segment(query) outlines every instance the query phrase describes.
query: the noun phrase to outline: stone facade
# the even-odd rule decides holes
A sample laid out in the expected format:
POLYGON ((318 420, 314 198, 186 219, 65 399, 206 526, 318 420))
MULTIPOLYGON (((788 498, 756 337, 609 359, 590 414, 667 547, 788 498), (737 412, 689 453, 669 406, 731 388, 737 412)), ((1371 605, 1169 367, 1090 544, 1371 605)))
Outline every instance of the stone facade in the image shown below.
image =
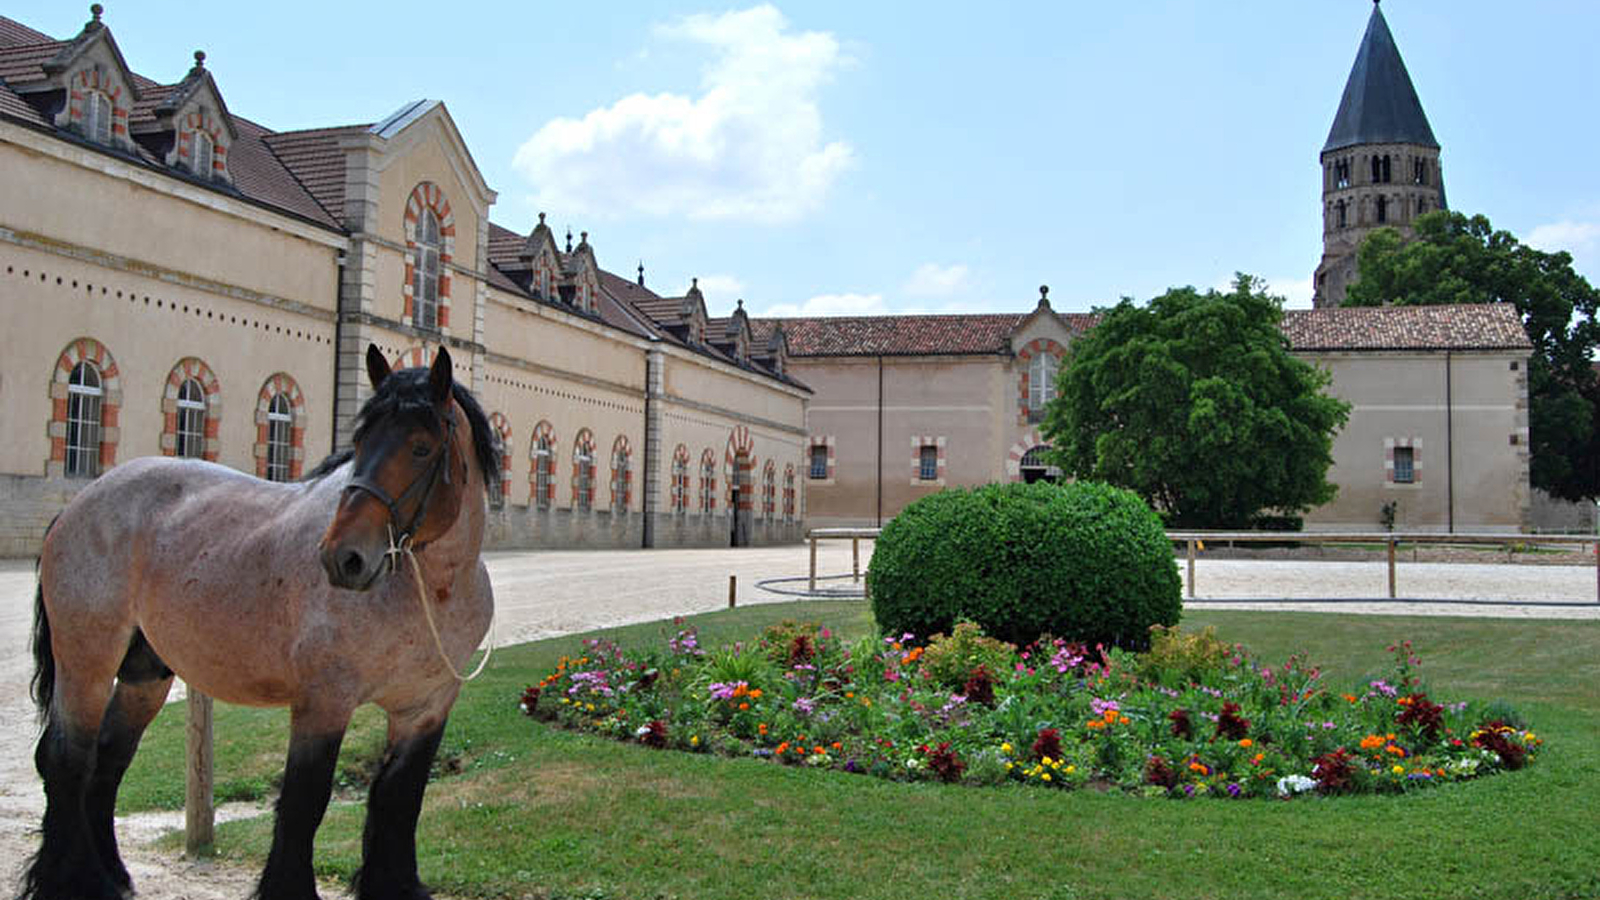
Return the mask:
POLYGON ((479 396, 507 452, 491 503, 489 547, 723 546, 800 540, 804 513, 803 483, 779 506, 776 480, 802 465, 808 389, 781 371, 782 343, 753 348, 718 331, 695 340, 642 309, 659 296, 602 270, 588 238, 560 250, 547 231, 519 236, 489 221, 496 194, 484 182, 443 103, 412 101, 378 123, 276 133, 229 113, 201 57, 180 81, 164 86, 128 72, 109 28, 96 17, 77 37, 61 42, 0 17, 0 150, 8 200, 0 209, 0 331, 12 336, 0 372, 0 498, 0 555, 34 554, 49 520, 95 473, 137 456, 182 453, 280 481, 297 478, 350 438, 352 418, 369 395, 363 354, 374 343, 398 366, 425 365, 440 345, 450 347, 457 379, 479 396), (713 506, 669 505, 674 449, 717 458, 721 495, 713 506), (519 253, 543 239, 537 279, 519 253))

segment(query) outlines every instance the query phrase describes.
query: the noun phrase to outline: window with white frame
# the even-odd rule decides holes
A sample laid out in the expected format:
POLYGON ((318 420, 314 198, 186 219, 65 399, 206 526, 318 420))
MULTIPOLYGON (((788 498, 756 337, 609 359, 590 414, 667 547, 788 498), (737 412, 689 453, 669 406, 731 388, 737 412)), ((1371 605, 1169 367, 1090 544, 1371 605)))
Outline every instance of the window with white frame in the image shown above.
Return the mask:
POLYGON ((919 449, 918 479, 925 481, 933 481, 938 479, 938 449, 936 445, 928 444, 922 444, 919 449))
POLYGON ((1409 484, 1415 482, 1415 461, 1414 448, 1407 446, 1398 446, 1393 449, 1393 479, 1395 483, 1409 484))
POLYGON ((828 447, 823 444, 813 444, 810 449, 809 469, 808 474, 811 479, 819 480, 828 478, 828 447))
POLYGON ((203 456, 205 439, 206 405, 203 388, 197 379, 187 378, 180 387, 176 401, 177 417, 175 439, 175 456, 198 459, 203 456))
POLYGON ((208 179, 213 173, 214 149, 214 143, 211 136, 202 131, 197 130, 193 132, 192 159, 194 173, 208 179))
POLYGON ((535 474, 535 507, 542 510, 550 508, 551 488, 554 472, 554 463, 553 450, 549 437, 541 435, 538 439, 534 456, 535 474))
POLYGON ((575 459, 576 471, 576 488, 575 505, 578 510, 587 511, 592 508, 595 471, 595 464, 592 450, 586 447, 580 446, 577 451, 575 459))
POLYGON ((672 471, 672 492, 671 499, 672 509, 674 513, 682 514, 686 512, 688 483, 688 460, 686 453, 674 459, 672 471))
POLYGON ((292 445, 292 412, 290 400, 285 394, 280 393, 272 396, 266 416, 268 427, 266 478, 270 481, 285 482, 291 480, 292 445))
POLYGON ((1058 365, 1055 356, 1048 352, 1040 352, 1032 360, 1029 367, 1029 419, 1035 421, 1042 418, 1046 405, 1055 397, 1055 382, 1058 365))
POLYGON ((628 501, 630 476, 629 469, 629 454, 626 449, 620 449, 614 450, 613 461, 613 483, 612 487, 613 511, 618 514, 625 514, 628 510, 628 501))
POLYGON ((113 105, 108 95, 96 90, 91 90, 86 92, 83 102, 83 124, 85 136, 96 143, 107 145, 111 144, 113 105))
POLYGON ((68 385, 68 404, 65 473, 70 477, 94 477, 99 474, 104 390, 99 370, 91 362, 81 361, 73 368, 68 385))
POLYGON ((702 456, 700 482, 700 513, 711 513, 715 507, 716 475, 715 457, 708 449, 702 456))
POLYGON ((796 497, 796 480, 794 466, 786 466, 784 478, 783 514, 785 522, 793 522, 795 517, 796 497))
POLYGON ((416 249, 417 257, 413 272, 413 324, 420 328, 438 329, 438 315, 441 241, 439 221, 433 210, 425 208, 416 227, 416 249))

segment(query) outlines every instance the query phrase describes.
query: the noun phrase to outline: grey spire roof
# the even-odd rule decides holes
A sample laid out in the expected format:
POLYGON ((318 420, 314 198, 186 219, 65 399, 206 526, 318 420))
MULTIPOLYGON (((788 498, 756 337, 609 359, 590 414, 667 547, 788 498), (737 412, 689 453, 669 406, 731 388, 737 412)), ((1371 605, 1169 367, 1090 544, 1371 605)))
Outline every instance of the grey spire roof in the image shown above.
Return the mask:
POLYGON ((1438 147, 1406 68, 1379 7, 1376 2, 1348 80, 1323 152, 1360 144, 1381 143, 1406 143, 1438 147))

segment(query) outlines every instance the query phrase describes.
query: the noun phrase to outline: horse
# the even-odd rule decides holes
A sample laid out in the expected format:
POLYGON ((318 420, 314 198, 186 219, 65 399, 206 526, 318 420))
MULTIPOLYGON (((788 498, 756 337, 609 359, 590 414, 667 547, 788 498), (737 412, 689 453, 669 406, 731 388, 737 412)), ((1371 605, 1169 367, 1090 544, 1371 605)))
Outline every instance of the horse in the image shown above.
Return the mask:
POLYGON ((144 730, 164 703, 175 673, 192 689, 233 704, 290 708, 291 736, 270 851, 255 891, 266 900, 316 899, 312 841, 329 802, 339 747, 354 709, 370 701, 387 713, 387 751, 369 792, 361 864, 352 887, 361 900, 428 898, 417 872, 415 833, 431 764, 464 677, 459 672, 490 627, 494 599, 481 553, 488 484, 499 472, 497 439, 476 399, 453 378, 449 353, 441 346, 431 366, 393 371, 379 349, 369 345, 365 364, 374 393, 358 413, 352 448, 333 455, 299 483, 271 483, 210 463, 161 457, 137 459, 112 469, 82 490, 48 529, 40 561, 35 607, 33 692, 43 727, 34 758, 46 795, 41 845, 24 872, 21 900, 119 900, 133 889, 113 832, 115 795, 144 730))

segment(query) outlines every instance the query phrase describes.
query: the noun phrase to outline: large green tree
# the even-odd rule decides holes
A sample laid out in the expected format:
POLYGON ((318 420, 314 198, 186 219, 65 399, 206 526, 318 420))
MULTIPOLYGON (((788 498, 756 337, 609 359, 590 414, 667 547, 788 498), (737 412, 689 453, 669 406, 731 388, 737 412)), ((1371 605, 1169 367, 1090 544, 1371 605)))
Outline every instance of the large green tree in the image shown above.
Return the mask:
POLYGON ((1333 499, 1337 487, 1326 480, 1333 438, 1348 416, 1349 405, 1324 393, 1331 376, 1291 356, 1280 326, 1283 299, 1265 294, 1262 282, 1241 273, 1229 292, 1172 289, 1141 308, 1128 299, 1103 314, 1099 324, 1074 342, 1059 376, 1057 397, 1048 408, 1044 426, 1059 466, 1077 477, 1101 480, 1136 491, 1175 527, 1242 528, 1257 524, 1263 515, 1293 515, 1333 499))
POLYGON ((1524 245, 1508 232, 1494 230, 1486 216, 1439 211, 1420 216, 1413 224, 1416 239, 1408 241, 1392 228, 1373 231, 1358 250, 1358 278, 1349 290, 1345 305, 1513 303, 1535 348, 1529 367, 1531 479, 1533 485, 1566 500, 1600 499, 1600 388, 1591 357, 1600 339, 1600 292, 1573 270, 1571 256, 1565 252, 1545 253, 1524 245))

